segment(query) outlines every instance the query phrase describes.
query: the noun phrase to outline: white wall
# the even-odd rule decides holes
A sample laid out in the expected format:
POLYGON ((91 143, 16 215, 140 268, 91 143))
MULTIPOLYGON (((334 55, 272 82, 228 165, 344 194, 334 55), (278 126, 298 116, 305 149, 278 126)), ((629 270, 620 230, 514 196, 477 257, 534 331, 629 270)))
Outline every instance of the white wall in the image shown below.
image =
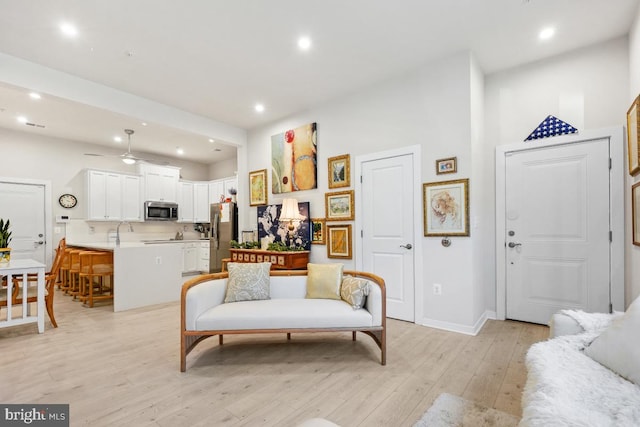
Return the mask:
POLYGON ((238 170, 237 158, 233 158, 222 161, 210 164, 208 168, 209 179, 212 180, 225 178, 236 175, 238 170))
MULTIPOLYGON (((632 245, 631 234, 631 208, 629 192, 626 192, 627 196, 626 201, 626 230, 625 235, 627 236, 626 249, 626 274, 625 279, 626 285, 625 294, 627 305, 640 295, 640 247, 632 245)), ((634 99, 640 94, 640 8, 639 6, 635 20, 629 35, 629 91, 626 105, 629 106, 634 99)), ((627 181, 627 187, 630 189, 632 185, 640 180, 640 174, 632 178, 626 173, 627 181)))
MULTIPOLYGON (((318 123, 318 189, 292 194, 300 201, 310 201, 311 217, 324 217, 324 194, 328 191, 327 176, 327 157, 349 153, 353 162, 358 155, 369 154, 404 146, 422 145, 422 182, 439 181, 471 177, 472 165, 471 134, 476 131, 476 141, 480 141, 481 106, 475 105, 474 121, 472 126, 470 109, 472 57, 465 52, 425 65, 419 69, 374 86, 363 91, 249 132, 248 137, 248 170, 266 169, 270 171, 271 135, 314 121, 318 123), (458 157, 458 173, 444 178, 435 174, 435 160, 453 156, 458 157)), ((415 243, 423 246, 424 258, 416 261, 423 264, 424 275, 418 285, 424 287, 424 319, 416 319, 421 323, 469 332, 476 321, 480 310, 475 307, 474 298, 483 299, 483 290, 474 290, 472 241, 476 237, 453 238, 451 247, 443 248, 440 238, 424 238, 422 229, 416 229, 415 243), (442 296, 433 296, 432 283, 443 284, 442 296)), ((311 262, 327 262, 326 246, 312 245, 311 262)), ((474 98, 481 98, 481 73, 474 69, 474 98)), ((248 228, 256 228, 256 208, 250 208, 248 228)), ((278 203, 286 196, 269 194, 269 203, 278 203)), ((345 261, 345 268, 354 268, 355 260, 345 261)), ((351 176, 352 184, 357 177, 351 176)))
MULTIPOLYGON (((629 62, 628 57, 628 43, 626 38, 620 38, 553 58, 485 76, 485 130, 486 146, 482 162, 486 165, 482 185, 486 190, 483 209, 492 221, 495 217, 495 192, 488 189, 495 188, 494 173, 495 167, 494 148, 499 145, 522 142, 545 117, 551 114, 582 130, 624 125, 628 101, 629 62)), ((484 282, 487 307, 495 311, 495 254, 491 260, 487 257, 484 282)), ((495 222, 487 222, 489 229, 483 242, 489 248, 495 248, 495 222)))

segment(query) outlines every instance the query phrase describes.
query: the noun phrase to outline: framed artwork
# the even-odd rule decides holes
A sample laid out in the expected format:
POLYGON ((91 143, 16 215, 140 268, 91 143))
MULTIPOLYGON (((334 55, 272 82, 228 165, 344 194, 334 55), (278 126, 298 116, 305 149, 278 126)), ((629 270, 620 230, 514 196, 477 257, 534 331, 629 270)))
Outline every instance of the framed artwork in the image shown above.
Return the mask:
POLYGON ((325 201, 326 221, 336 221, 353 220, 355 215, 354 200, 354 191, 352 190, 346 191, 329 193, 325 193, 325 201))
POLYGON ((456 173, 457 171, 457 157, 448 158, 436 160, 436 172, 439 176, 441 174, 456 173))
POLYGON ((278 194, 317 188, 317 161, 316 156, 317 150, 317 126, 315 122, 281 133, 271 137, 272 151, 272 194, 278 194))
POLYGON ((265 169, 249 172, 250 206, 254 206, 265 205, 268 203, 267 186, 267 170, 265 169))
POLYGON ((311 243, 314 244, 322 244, 322 245, 326 244, 325 230, 326 228, 326 220, 323 218, 311 218, 311 229, 312 227, 311 236, 311 243))
POLYGON ((468 179, 456 180, 423 184, 423 206, 424 228, 424 236, 470 236, 469 223, 469 192, 468 187, 469 183, 468 179))
POLYGON ((627 113, 627 132, 629 171, 630 175, 633 176, 637 174, 640 170, 640 142, 639 138, 640 122, 640 94, 632 104, 627 113))
POLYGON ((632 240, 633 244, 640 247, 640 181, 632 185, 632 234, 633 232, 632 240))
POLYGON ((352 227, 349 223, 345 225, 327 225, 327 258, 336 258, 351 259, 352 257, 351 242, 351 231, 352 227))
MULTIPOLYGON (((263 237, 268 237, 271 242, 281 242, 289 245, 288 222, 281 223, 279 220, 282 204, 275 204, 271 205, 257 206, 258 241, 262 242, 263 237)), ((295 224, 293 239, 293 243, 297 246, 303 247, 305 251, 311 249, 311 239, 310 206, 310 202, 298 202, 299 213, 305 218, 299 224, 295 224)))
POLYGON ((328 158, 328 188, 350 187, 350 154, 328 158))

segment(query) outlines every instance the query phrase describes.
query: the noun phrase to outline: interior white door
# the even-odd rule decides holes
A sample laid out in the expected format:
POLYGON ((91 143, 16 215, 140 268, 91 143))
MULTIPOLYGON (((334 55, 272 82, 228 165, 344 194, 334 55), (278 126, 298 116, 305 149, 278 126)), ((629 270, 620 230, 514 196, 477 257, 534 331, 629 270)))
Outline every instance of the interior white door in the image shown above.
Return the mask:
POLYGON ((10 244, 12 259, 34 259, 46 265, 45 200, 45 190, 44 185, 28 184, 5 182, 0 182, 0 218, 11 221, 12 240, 10 244))
POLYGON ((610 250, 609 139, 596 140, 512 153, 506 157, 506 243, 506 318, 546 324, 558 309, 581 309, 587 311, 609 312, 610 299, 610 250))
POLYGON ((413 171, 413 154, 399 156, 369 161, 362 163, 362 189, 363 227, 362 237, 363 259, 363 269, 380 276, 386 281, 387 315, 389 317, 413 322, 415 317, 414 286, 415 275, 414 268, 414 217, 413 196, 414 192, 413 171))

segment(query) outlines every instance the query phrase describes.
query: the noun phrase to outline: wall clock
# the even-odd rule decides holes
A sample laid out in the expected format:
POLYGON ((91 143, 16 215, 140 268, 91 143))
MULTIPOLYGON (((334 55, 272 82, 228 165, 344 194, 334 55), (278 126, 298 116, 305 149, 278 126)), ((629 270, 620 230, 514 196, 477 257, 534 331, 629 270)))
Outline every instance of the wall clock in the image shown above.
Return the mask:
POLYGON ((77 204, 77 199, 74 195, 70 194, 64 194, 59 197, 59 204, 64 208, 70 209, 71 208, 75 207, 77 204))

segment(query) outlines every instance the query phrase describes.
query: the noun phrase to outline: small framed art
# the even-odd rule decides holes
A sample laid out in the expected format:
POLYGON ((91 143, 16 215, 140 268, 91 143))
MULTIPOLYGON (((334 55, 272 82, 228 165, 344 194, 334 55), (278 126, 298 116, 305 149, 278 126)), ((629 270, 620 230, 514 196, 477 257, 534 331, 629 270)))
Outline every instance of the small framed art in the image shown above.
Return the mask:
POLYGON ((436 172, 439 176, 441 174, 456 173, 457 171, 457 157, 453 157, 449 158, 436 160, 436 172))
POLYGON ((322 244, 322 245, 326 244, 325 227, 326 229, 326 220, 323 218, 311 218, 312 234, 311 243, 314 244, 322 244))
POLYGON ((456 180, 430 183, 423 183, 423 205, 424 227, 424 236, 470 236, 469 223, 469 193, 468 189, 469 179, 456 180))
POLYGON ((350 155, 348 154, 339 156, 328 158, 328 187, 333 188, 350 187, 350 155))
POLYGON ((267 169, 258 170, 249 172, 249 182, 250 202, 250 206, 254 206, 265 205, 268 203, 267 188, 267 169))
POLYGON ((354 199, 354 193, 353 189, 348 191, 330 193, 325 193, 325 199, 326 221, 336 221, 353 220, 355 216, 354 199))
POLYGON ((632 185, 632 243, 637 246, 640 246, 640 181, 632 185))
POLYGON ((640 170, 640 142, 639 138, 640 130, 640 95, 634 100, 627 113, 627 132, 629 171, 630 175, 633 176, 637 174, 640 170))
POLYGON ((349 223, 345 225, 327 225, 327 258, 337 258, 352 259, 351 240, 352 227, 349 223))

